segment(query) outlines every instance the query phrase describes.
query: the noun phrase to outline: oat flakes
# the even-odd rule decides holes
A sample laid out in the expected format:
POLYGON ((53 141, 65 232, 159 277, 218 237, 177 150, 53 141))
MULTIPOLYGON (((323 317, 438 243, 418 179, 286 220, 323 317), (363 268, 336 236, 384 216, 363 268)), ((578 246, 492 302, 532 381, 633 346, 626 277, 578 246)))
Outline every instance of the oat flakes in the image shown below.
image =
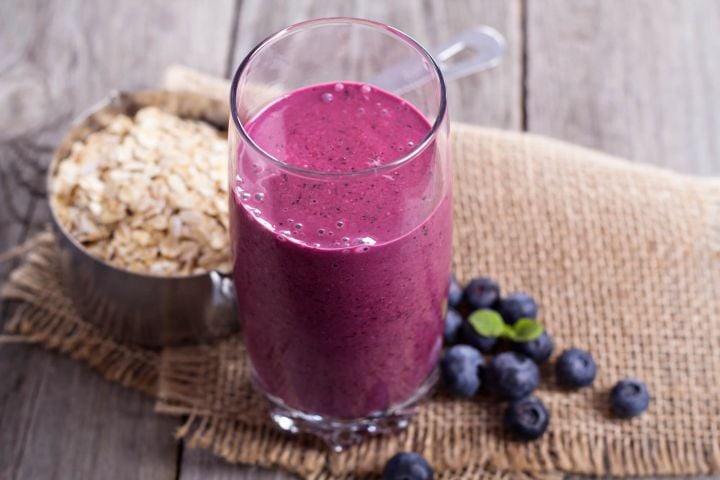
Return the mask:
POLYGON ((52 184, 51 201, 59 222, 92 254, 118 267, 140 273, 168 276, 197 274, 216 269, 227 273, 231 268, 228 226, 227 179, 227 141, 214 127, 199 121, 185 120, 154 107, 146 107, 137 112, 134 118, 123 115, 117 116, 107 128, 89 135, 84 141, 75 143, 69 156, 60 162, 52 184))

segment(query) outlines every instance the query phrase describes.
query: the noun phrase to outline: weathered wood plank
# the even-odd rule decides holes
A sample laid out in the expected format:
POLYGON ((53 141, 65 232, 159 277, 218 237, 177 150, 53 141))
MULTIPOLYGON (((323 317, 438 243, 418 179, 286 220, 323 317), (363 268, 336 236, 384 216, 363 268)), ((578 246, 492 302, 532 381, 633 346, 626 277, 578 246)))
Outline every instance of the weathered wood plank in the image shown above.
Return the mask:
POLYGON ((322 2, 283 0, 269 2, 264 0, 244 0, 240 12, 233 66, 235 68, 251 48, 266 36, 290 24, 307 19, 329 16, 355 16, 383 22, 397 27, 412 35, 424 45, 429 46, 440 43, 459 31, 478 24, 488 24, 502 32, 508 40, 508 51, 502 66, 447 85, 452 119, 517 130, 521 127, 521 54, 522 42, 520 0, 469 0, 422 2, 407 0, 388 2, 376 2, 335 0, 322 2))
POLYGON ((230 464, 222 460, 206 451, 198 450, 189 450, 185 449, 183 453, 183 459, 182 468, 180 473, 179 480, 295 480, 297 477, 280 470, 269 470, 252 467, 244 467, 230 464))
POLYGON ((16 345, 2 347, 4 359, 0 363, 0 375, 3 380, 0 390, 0 433, 0 479, 126 479, 171 480, 176 478, 176 457, 179 451, 171 433, 178 423, 174 418, 157 416, 152 409, 152 400, 139 393, 111 383, 72 360, 16 345), (23 368, 19 368, 18 362, 24 362, 23 368))
POLYGON ((651 163, 698 174, 720 173, 720 63, 716 61, 720 47, 720 3, 712 0, 681 2, 670 0, 607 1, 567 0, 541 2, 527 1, 527 124, 530 131, 547 134, 623 156, 636 161, 651 163))
MULTIPOLYGON (((97 2, 39 0, 0 2, 0 18, 4 19, 0 37, 3 53, 0 57, 0 176, 0 251, 23 239, 28 232, 36 231, 47 220, 47 205, 43 197, 45 169, 53 147, 73 117, 114 89, 154 87, 167 64, 184 63, 214 74, 224 75, 231 42, 232 14, 236 0, 215 1, 213 8, 191 1, 134 0, 127 2, 97 2)), ((125 479, 129 478, 176 479, 178 447, 171 436, 178 420, 154 415, 151 400, 112 384, 80 365, 37 349, 16 345, 2 345, 0 353, 0 479, 89 478, 125 479)))
MULTIPOLYGON (((27 235, 27 219, 30 213, 31 205, 34 201, 34 185, 30 186, 39 176, 33 163, 23 161, 24 154, 21 142, 8 142, 0 145, 0 255, 7 253, 10 248, 16 245, 27 235)), ((14 262, 7 260, 0 263, 0 289, 14 262)))

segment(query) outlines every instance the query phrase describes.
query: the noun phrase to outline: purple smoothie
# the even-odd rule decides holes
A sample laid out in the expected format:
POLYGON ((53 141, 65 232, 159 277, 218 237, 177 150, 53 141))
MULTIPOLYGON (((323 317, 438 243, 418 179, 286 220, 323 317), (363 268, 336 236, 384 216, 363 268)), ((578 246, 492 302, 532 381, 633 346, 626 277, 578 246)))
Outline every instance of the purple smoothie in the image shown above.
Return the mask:
MULTIPOLYGON (((452 215, 446 156, 431 142, 423 152, 401 165, 359 175, 321 176, 295 173, 275 166, 246 144, 239 145, 232 183, 231 220, 235 280, 246 343, 256 378, 263 390, 289 406, 305 412, 348 419, 387 409, 411 397, 432 371, 440 355, 444 305, 450 272, 452 215)), ((357 83, 313 85, 293 92, 272 103, 245 125, 247 132, 262 149, 293 167, 334 174, 357 172, 389 164, 420 145, 430 129, 428 121, 414 106, 387 92, 357 83)))

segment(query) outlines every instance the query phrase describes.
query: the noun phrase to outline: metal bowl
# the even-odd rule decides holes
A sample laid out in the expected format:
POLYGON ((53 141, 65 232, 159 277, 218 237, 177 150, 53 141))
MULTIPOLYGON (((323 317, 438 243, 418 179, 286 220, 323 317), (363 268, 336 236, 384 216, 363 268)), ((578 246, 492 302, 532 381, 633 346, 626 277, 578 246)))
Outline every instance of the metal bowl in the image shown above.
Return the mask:
MULTIPOLYGON (((58 248, 63 286, 84 319, 119 341, 149 347, 157 347, 199 343, 228 335, 239 329, 235 306, 233 285, 230 279, 215 271, 197 275, 164 277, 140 274, 121 269, 91 255, 65 229, 58 220, 50 201, 51 218, 58 248)), ((74 142, 85 139, 90 133, 104 129, 117 114, 133 115, 143 107, 154 106, 183 118, 202 120, 226 132, 228 113, 226 103, 186 92, 154 91, 116 92, 80 117, 55 151, 47 176, 48 193, 52 194, 53 188, 52 182, 60 162, 67 157, 74 142)))

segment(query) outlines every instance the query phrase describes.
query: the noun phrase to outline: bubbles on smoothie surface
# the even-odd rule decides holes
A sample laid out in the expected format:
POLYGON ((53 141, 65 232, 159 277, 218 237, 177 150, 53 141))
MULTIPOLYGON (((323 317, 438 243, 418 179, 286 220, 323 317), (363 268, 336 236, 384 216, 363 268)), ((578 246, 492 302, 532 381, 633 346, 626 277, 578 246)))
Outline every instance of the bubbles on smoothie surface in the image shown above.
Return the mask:
POLYGON ((362 237, 356 238, 353 242, 354 245, 367 245, 371 246, 376 244, 377 242, 374 238, 369 236, 364 236, 366 237, 362 237))
POLYGON ((348 237, 344 237, 343 240, 344 246, 348 246, 350 243, 353 245, 352 252, 357 253, 365 253, 369 251, 372 246, 377 244, 376 239, 370 236, 364 236, 362 237, 358 237, 354 239, 350 242, 348 237))
POLYGON ((237 198, 242 200, 246 207, 261 207, 263 218, 271 223, 273 232, 287 231, 290 242, 301 243, 311 247, 318 242, 324 248, 345 248, 352 252, 358 249, 362 251, 414 222, 415 210, 424 215, 430 213, 403 202, 405 197, 413 197, 413 191, 424 191, 427 180, 425 175, 433 158, 431 153, 410 165, 368 175, 341 177, 319 177, 322 173, 343 174, 379 168, 402 157, 427 133, 430 125, 420 112, 400 98, 365 84, 350 82, 333 82, 302 88, 272 103, 247 125, 246 129, 257 145, 280 161, 293 167, 314 171, 298 174, 263 160, 250 151, 239 171, 245 178, 244 188, 237 198), (357 244, 356 239, 367 239, 357 244))
POLYGON ((380 158, 376 157, 370 157, 369 162, 368 160, 367 165, 374 168, 382 165, 382 162, 380 158))
MULTIPOLYGON (((429 127, 426 119, 417 111, 405 102, 382 91, 365 84, 338 82, 307 87, 282 98, 262 111, 259 121, 248 122, 247 130, 258 145, 276 158, 290 165, 317 172, 347 173, 385 165, 403 156, 396 146, 404 142, 409 133, 411 141, 422 138, 429 127)), ((251 170, 257 169, 257 160, 253 159, 251 170)))

